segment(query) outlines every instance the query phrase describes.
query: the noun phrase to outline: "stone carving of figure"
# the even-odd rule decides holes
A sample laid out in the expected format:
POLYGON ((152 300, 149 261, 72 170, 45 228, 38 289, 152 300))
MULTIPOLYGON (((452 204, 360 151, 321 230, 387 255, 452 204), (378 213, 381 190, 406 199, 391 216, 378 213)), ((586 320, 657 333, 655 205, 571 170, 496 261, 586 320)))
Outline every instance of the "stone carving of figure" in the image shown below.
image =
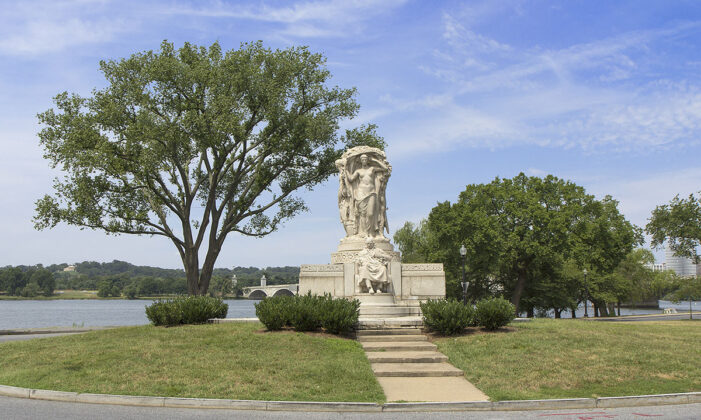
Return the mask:
POLYGON ((337 168, 339 171, 339 182, 338 203, 341 221, 348 237, 356 234, 355 225, 355 220, 352 203, 353 199, 351 186, 347 179, 345 167, 345 161, 342 159, 338 159, 335 163, 337 168))
POLYGON ((358 273, 356 276, 356 280, 361 292, 374 294, 381 292, 387 292, 387 287, 389 284, 389 279, 387 273, 387 264, 392 260, 392 255, 380 249, 375 248, 374 242, 370 238, 366 238, 366 248, 359 252, 356 259, 358 266, 358 273))
POLYGON ((385 193, 387 181, 391 172, 391 168, 384 158, 384 153, 378 149, 361 147, 352 149, 351 153, 354 149, 367 150, 367 153, 363 153, 359 156, 349 156, 344 164, 338 165, 342 184, 339 191, 339 207, 341 207, 341 189, 345 188, 351 192, 350 209, 347 213, 353 224, 352 233, 359 236, 374 238, 383 236, 383 230, 389 231, 386 215, 387 206, 385 193), (346 171, 341 171, 342 166, 346 171))

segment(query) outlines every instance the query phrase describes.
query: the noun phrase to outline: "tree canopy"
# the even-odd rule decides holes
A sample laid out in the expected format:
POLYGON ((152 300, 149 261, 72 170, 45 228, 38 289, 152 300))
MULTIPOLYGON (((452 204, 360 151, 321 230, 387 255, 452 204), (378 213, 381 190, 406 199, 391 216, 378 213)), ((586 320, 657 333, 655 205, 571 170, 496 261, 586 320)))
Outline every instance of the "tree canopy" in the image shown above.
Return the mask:
POLYGON ((675 255, 691 258, 698 262, 697 247, 701 245, 701 202, 691 193, 687 199, 680 198, 677 194, 669 204, 658 206, 653 210, 652 215, 645 229, 648 234, 652 236, 652 246, 659 247, 666 242, 675 255))
MULTIPOLYGON (((461 258, 458 251, 461 244, 466 246, 467 275, 472 295, 478 297, 500 290, 509 295, 518 312, 523 299, 527 307, 566 308, 576 307, 584 291, 582 269, 587 268, 590 273, 588 280, 598 279, 612 272, 642 238, 639 229, 626 220, 618 211, 617 202, 610 197, 598 200, 573 183, 549 175, 545 178, 529 177, 522 173, 511 179, 497 178, 489 184, 472 184, 467 186, 455 203, 440 203, 432 209, 426 222, 417 227, 408 223, 395 234, 394 238, 402 252, 416 259, 444 262, 449 281, 448 294, 459 295, 458 280, 460 276, 461 258)), ((602 301, 610 299, 603 288, 594 287, 593 292, 601 294, 602 301)))
POLYGON ((311 53, 305 46, 271 51, 260 43, 242 44, 241 49, 223 52, 218 42, 207 48, 185 43, 179 50, 164 40, 159 52, 147 51, 125 59, 102 61, 99 66, 107 81, 106 88, 94 90, 90 98, 64 92, 55 97, 55 108, 39 114, 39 120, 44 126, 39 135, 47 159, 65 175, 55 180, 53 194, 36 201, 35 227, 50 228, 61 222, 114 234, 146 234, 166 237, 175 245, 183 263, 190 294, 206 294, 217 257, 229 233, 260 237, 275 231, 281 223, 306 209, 304 201, 293 193, 302 188, 311 188, 330 176, 345 144, 385 145, 372 125, 351 129, 341 136, 337 134, 340 120, 353 117, 359 108, 354 99, 355 90, 326 86, 331 76, 321 54, 311 53), (200 264, 200 247, 205 258, 200 264))

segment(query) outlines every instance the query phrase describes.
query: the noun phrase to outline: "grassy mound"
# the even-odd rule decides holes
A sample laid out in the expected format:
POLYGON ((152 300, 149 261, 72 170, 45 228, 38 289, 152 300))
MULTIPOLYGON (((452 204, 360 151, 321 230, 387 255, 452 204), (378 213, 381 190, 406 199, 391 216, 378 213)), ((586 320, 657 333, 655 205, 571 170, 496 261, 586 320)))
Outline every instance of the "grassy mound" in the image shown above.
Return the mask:
POLYGON ((576 320, 542 320, 516 324, 516 331, 468 335, 456 338, 441 338, 436 341, 440 351, 446 354, 454 365, 466 371, 466 378, 494 400, 563 398, 637 395, 701 391, 701 322, 687 321, 611 323, 576 320))
POLYGON ((31 388, 93 393, 132 395, 268 400, 349 401, 383 402, 385 398, 359 343, 346 339, 291 333, 261 333, 262 324, 224 324, 159 328, 151 326, 128 327, 69 336, 0 344, 0 384, 31 388))

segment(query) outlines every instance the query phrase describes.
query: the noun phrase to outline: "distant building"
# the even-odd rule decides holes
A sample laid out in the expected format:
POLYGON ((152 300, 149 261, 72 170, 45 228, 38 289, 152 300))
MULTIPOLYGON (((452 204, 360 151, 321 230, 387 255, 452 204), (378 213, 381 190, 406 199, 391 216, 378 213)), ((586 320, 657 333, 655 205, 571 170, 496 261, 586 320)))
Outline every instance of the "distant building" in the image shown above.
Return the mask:
POLYGON ((65 272, 71 272, 75 271, 76 268, 75 265, 69 265, 62 270, 65 272))
POLYGON ((674 271, 678 276, 685 277, 693 277, 699 274, 699 267, 689 258, 675 256, 673 251, 669 248, 665 246, 665 263, 666 269, 674 271))
POLYGON ((647 268, 651 269, 653 271, 664 271, 667 269, 665 263, 647 263, 649 264, 645 264, 647 268))

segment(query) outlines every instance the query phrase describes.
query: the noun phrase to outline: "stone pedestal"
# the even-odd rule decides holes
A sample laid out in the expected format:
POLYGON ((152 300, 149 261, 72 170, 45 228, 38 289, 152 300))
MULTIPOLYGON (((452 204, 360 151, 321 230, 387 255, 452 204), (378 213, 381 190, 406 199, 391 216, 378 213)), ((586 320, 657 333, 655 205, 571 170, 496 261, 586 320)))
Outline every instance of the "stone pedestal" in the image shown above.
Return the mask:
POLYGON ((335 297, 361 300, 361 306, 360 311, 361 317, 372 318, 390 318, 420 315, 419 303, 431 299, 440 299, 445 298, 445 275, 442 264, 403 264, 398 261, 394 261, 389 264, 390 285, 387 292, 372 294, 359 292, 355 279, 357 271, 356 263, 350 262, 340 264, 308 265, 302 265, 300 270, 299 289, 300 294, 312 293, 318 295, 329 294, 335 297))

